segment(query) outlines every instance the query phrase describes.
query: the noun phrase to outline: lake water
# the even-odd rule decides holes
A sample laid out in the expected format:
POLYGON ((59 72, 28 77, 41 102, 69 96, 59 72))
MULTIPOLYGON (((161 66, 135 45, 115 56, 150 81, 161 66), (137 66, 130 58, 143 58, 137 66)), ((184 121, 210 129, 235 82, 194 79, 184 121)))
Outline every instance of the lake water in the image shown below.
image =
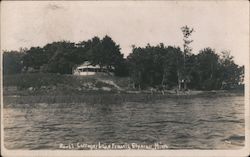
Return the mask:
POLYGON ((243 147, 245 142, 244 121, 244 96, 233 96, 231 97, 218 97, 208 98, 204 97, 196 98, 183 98, 179 99, 173 98, 168 98, 164 100, 148 103, 128 102, 120 104, 105 105, 101 104, 47 104, 8 104, 4 106, 4 144, 7 149, 59 149, 60 144, 66 145, 79 143, 90 144, 96 144, 99 142, 108 144, 112 143, 121 144, 127 143, 148 144, 159 143, 166 144, 169 149, 238 149, 243 147))

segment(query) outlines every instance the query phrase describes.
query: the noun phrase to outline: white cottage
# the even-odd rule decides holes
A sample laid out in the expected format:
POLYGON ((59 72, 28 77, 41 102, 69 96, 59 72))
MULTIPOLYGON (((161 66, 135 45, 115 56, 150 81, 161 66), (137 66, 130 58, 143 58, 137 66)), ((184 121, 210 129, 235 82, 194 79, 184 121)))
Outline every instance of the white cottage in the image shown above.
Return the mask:
POLYGON ((108 69, 104 67, 102 68, 98 65, 91 65, 91 63, 87 61, 82 64, 77 66, 78 67, 73 68, 73 72, 72 70, 73 75, 77 75, 86 76, 95 75, 97 73, 105 73, 112 74, 111 72, 107 70, 108 69))

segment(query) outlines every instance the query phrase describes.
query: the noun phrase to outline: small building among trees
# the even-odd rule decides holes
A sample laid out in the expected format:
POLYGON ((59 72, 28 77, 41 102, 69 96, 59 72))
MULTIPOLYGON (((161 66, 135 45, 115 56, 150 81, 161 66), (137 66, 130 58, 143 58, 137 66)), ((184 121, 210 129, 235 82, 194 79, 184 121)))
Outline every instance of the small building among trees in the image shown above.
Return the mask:
POLYGON ((111 70, 107 69, 109 68, 98 66, 100 65, 93 65, 89 62, 87 61, 82 64, 77 66, 75 66, 72 70, 72 74, 74 75, 87 76, 94 75, 98 73, 103 73, 111 75, 113 75, 113 71, 111 71, 115 68, 111 68, 111 70))

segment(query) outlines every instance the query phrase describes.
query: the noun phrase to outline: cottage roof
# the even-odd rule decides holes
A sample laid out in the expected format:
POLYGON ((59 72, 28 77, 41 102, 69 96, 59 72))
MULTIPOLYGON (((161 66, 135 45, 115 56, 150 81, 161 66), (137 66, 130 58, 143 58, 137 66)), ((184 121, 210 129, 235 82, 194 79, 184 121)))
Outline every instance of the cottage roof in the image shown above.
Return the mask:
POLYGON ((87 61, 82 64, 77 66, 76 69, 89 68, 100 68, 100 66, 98 65, 91 65, 91 63, 87 61))

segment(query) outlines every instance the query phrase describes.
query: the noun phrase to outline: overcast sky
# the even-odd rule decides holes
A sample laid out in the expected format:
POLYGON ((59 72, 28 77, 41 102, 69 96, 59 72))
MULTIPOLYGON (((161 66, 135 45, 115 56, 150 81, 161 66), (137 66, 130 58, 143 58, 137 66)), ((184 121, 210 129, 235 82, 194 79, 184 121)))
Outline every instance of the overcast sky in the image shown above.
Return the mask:
POLYGON ((43 2, 41 1, 36 2, 28 1, 4 1, 1 6, 1 46, 2 50, 17 50, 21 47, 42 46, 50 42, 64 40, 75 42, 86 40, 96 36, 102 37, 107 34, 121 47, 121 52, 127 56, 131 51, 131 45, 144 46, 148 43, 155 45, 162 42, 166 45, 179 46, 181 47, 183 42, 180 28, 185 25, 195 28, 195 31, 192 36, 193 42, 191 46, 195 55, 201 49, 208 47, 214 48, 218 54, 223 50, 230 50, 237 63, 242 65, 247 63, 249 59, 249 4, 247 1, 243 2, 229 1, 220 2, 212 1, 194 2, 196 1, 188 2, 182 1, 178 2, 164 1, 153 2, 146 1, 140 2, 136 1, 116 2, 105 2, 97 1, 93 2, 87 1, 83 2, 77 1, 72 2, 66 1, 43 2))

